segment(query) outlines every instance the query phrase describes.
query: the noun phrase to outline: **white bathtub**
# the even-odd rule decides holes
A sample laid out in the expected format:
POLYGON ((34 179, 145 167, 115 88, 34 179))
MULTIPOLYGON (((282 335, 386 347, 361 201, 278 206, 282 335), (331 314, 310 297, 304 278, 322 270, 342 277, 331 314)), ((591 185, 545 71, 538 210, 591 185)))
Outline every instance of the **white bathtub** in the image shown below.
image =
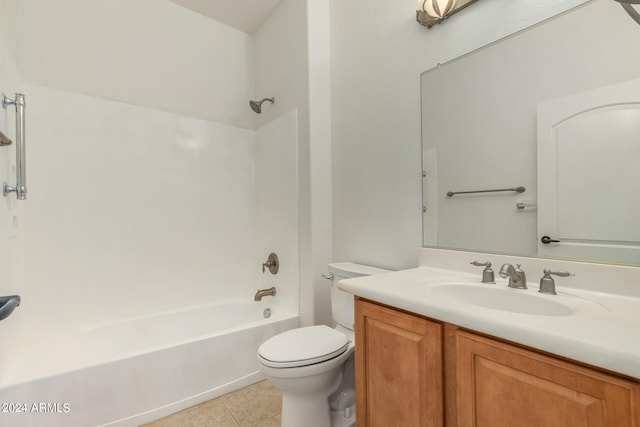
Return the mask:
POLYGON ((107 323, 100 326, 46 336, 26 342, 15 362, 2 368, 0 379, 0 426, 25 427, 90 427, 95 426, 134 427, 263 379, 256 361, 256 350, 263 341, 277 333, 299 326, 299 316, 263 301, 206 306, 185 310, 179 310, 107 323), (271 317, 265 319, 262 312, 270 307, 271 317))

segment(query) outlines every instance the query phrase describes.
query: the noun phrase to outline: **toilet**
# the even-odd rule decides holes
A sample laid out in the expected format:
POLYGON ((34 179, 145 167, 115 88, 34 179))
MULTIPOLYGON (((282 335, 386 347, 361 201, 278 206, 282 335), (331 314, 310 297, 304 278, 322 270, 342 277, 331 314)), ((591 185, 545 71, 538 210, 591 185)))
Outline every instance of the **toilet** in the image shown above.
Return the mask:
POLYGON ((354 313, 354 300, 353 295, 338 289, 337 282, 342 279, 383 273, 389 270, 345 262, 328 264, 331 282, 331 297, 332 317, 336 324, 335 328, 319 325, 288 330, 270 338, 259 347, 257 356, 261 370, 268 381, 282 392, 282 427, 355 427, 354 313))

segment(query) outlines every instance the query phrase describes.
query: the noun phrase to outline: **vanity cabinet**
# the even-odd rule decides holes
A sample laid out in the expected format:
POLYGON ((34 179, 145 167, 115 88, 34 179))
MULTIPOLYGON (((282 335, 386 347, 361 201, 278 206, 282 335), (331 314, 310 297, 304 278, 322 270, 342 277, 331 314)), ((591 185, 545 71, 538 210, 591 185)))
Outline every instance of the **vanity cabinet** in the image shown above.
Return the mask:
POLYGON ((381 426, 540 427, 580 427, 585 426, 640 427, 640 383, 522 347, 478 334, 450 325, 360 299, 356 299, 356 406, 358 427, 381 426))
POLYGON ((443 425, 442 325, 424 318, 358 299, 355 306, 356 352, 356 418, 358 427, 389 427, 393 426, 420 427, 434 427, 443 425))
POLYGON ((640 425, 640 390, 638 384, 607 374, 512 345, 457 329, 455 336, 457 378, 454 398, 457 402, 458 426, 526 426, 610 426, 615 427, 640 425))

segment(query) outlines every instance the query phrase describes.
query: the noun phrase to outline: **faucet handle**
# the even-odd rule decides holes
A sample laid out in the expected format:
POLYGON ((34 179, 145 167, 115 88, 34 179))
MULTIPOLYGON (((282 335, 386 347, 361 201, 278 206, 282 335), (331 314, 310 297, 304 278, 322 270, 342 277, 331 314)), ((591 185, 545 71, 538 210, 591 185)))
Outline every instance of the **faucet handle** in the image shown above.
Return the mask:
POLYGON ((482 273, 482 283, 495 283, 495 277, 494 272, 491 268, 491 262, 484 262, 474 261, 469 264, 471 264, 475 266, 484 266, 485 268, 482 273))
POLYGON ((555 295, 557 294, 555 288, 555 282, 551 275, 554 275, 562 277, 574 276, 576 274, 565 271, 552 271, 547 268, 543 270, 543 276, 540 280, 540 286, 538 292, 550 294, 555 295))
POLYGON ((262 264, 262 272, 265 273, 266 269, 269 269, 270 273, 273 274, 277 274, 279 270, 279 261, 277 256, 275 253, 270 253, 266 262, 262 264))
POLYGON ((575 276, 575 275, 576 274, 565 271, 551 271, 551 270, 547 268, 548 269, 544 269, 543 272, 546 275, 550 275, 550 274, 562 277, 575 276))

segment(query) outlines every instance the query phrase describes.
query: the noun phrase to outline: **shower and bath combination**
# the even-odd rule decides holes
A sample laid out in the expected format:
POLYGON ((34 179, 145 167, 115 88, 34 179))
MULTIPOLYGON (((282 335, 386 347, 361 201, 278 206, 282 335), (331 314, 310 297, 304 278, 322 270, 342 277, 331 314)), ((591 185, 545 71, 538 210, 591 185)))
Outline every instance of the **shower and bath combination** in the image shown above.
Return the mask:
POLYGON ((275 99, 276 98, 272 97, 270 98, 263 98, 262 100, 258 101, 251 100, 250 99, 249 104, 252 110, 258 114, 262 113, 261 107, 262 109, 262 105, 265 101, 269 101, 273 104, 275 103, 275 99))

